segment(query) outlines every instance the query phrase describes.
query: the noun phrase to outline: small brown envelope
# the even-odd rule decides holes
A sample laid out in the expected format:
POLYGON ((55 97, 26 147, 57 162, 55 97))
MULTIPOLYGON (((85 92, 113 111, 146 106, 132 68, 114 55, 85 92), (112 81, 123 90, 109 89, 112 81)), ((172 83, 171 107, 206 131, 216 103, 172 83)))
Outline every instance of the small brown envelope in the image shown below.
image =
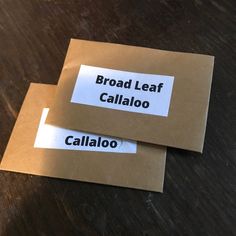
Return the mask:
POLYGON ((10 171, 53 177, 84 181, 126 187, 162 192, 163 188, 166 153, 166 148, 152 145, 101 136, 96 136, 85 133, 82 134, 76 131, 45 124, 42 118, 46 108, 49 108, 53 100, 56 90, 56 86, 39 84, 31 84, 23 104, 11 136, 2 160, 1 162, 0 169, 10 171))
POLYGON ((123 138, 202 152, 204 140, 214 60, 213 56, 165 51, 139 47, 87 41, 73 39, 70 43, 60 78, 55 100, 49 112, 46 123, 68 128, 123 138))

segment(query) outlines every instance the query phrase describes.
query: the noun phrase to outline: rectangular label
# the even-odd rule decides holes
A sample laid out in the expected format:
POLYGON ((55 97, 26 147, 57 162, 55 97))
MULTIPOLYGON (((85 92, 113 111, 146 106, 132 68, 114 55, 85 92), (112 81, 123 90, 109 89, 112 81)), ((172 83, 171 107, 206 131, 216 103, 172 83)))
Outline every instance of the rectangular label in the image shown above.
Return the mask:
POLYGON ((69 150, 93 151, 100 152, 128 153, 137 153, 137 143, 134 141, 129 141, 116 138, 108 137, 100 135, 96 135, 62 128, 47 124, 45 122, 49 109, 50 108, 44 108, 42 114, 34 146, 36 148, 60 149, 69 150))
POLYGON ((168 114, 174 79, 174 76, 169 76, 149 74, 129 72, 103 68, 84 65, 81 65, 80 69, 73 92, 71 102, 81 104, 126 111, 162 116, 166 117, 168 114))

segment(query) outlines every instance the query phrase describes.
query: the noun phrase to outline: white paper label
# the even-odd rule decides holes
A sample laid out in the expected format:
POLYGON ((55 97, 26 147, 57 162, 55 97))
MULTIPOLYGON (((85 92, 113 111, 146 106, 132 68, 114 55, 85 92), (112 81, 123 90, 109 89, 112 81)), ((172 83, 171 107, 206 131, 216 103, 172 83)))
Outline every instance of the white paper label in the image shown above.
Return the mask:
POLYGON ((137 149, 137 143, 134 141, 129 141, 100 135, 96 135, 62 128, 47 124, 45 122, 49 109, 44 107, 42 114, 35 142, 33 147, 40 148, 56 149, 73 150, 90 151, 103 152, 126 153, 136 153, 137 149))
POLYGON ((96 67, 91 66, 81 65, 80 69, 72 95, 71 102, 81 104, 126 111, 162 116, 168 116, 168 114, 174 79, 174 76, 169 76, 149 74, 129 72, 96 67))

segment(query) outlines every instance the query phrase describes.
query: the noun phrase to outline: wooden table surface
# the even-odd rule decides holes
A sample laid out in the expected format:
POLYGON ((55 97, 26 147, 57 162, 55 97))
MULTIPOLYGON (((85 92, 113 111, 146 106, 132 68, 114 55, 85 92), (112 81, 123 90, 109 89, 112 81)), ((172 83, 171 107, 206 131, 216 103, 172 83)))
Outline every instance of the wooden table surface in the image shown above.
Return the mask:
POLYGON ((146 235, 220 235, 224 236, 236 235, 236 122, 235 33, 236 33, 234 12, 236 5, 234 0, 179 0, 175 1, 167 0, 83 0, 79 1, 73 0, 0 0, 0 157, 2 157, 19 111, 30 82, 57 84, 70 38, 76 38, 142 46, 167 50, 215 55, 215 65, 204 150, 203 155, 192 152, 168 148, 164 190, 163 194, 144 191, 42 177, 0 171, 0 235, 146 235))

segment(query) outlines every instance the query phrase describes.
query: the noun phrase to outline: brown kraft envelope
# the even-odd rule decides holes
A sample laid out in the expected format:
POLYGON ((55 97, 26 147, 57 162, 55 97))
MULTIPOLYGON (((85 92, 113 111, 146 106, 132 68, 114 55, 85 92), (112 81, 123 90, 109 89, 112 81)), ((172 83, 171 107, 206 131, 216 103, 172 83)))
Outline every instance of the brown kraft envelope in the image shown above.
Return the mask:
MULTIPOLYGON (((121 153, 97 151, 63 150, 64 149, 34 148, 36 137, 39 133, 39 125, 42 112, 45 108, 49 108, 55 96, 56 86, 52 85, 36 84, 31 84, 21 109, 2 160, 0 165, 0 169, 10 171, 60 178, 105 184, 154 191, 162 192, 163 188, 166 154, 166 148, 154 145, 137 142, 136 151, 133 153, 121 153)), ((43 134, 46 140, 46 144, 48 145, 47 137, 51 135, 48 129, 46 134, 43 134)), ((73 133, 79 131, 66 130, 72 137, 73 133)), ((58 138, 54 133, 55 141, 58 138)), ((71 138, 70 144, 73 142, 71 138)))
MULTIPOLYGON (((69 46, 59 81, 55 100, 49 112, 46 123, 53 124, 68 128, 118 137, 190 150, 202 152, 203 148, 212 77, 214 60, 213 56, 186 53, 174 52, 131 46, 107 43, 103 43, 72 39, 69 46), (148 84, 150 78, 160 74, 163 81, 156 83, 164 92, 166 77, 172 77, 172 92, 169 93, 169 106, 165 112, 161 115, 145 114, 141 112, 129 112, 130 107, 124 109, 128 110, 119 110, 121 106, 116 105, 116 110, 94 105, 86 105, 90 98, 99 100, 99 96, 96 93, 96 88, 105 90, 113 89, 113 95, 125 93, 129 90, 120 87, 114 90, 114 85, 95 85, 95 80, 99 74, 87 74, 87 84, 86 86, 78 90, 79 94, 84 91, 84 103, 76 103, 71 101, 76 82, 81 83, 86 80, 77 79, 82 67, 85 68, 94 67, 117 70, 127 72, 132 72, 148 74, 145 80, 148 84)), ((127 77, 126 79, 113 71, 111 72, 100 74, 105 78, 128 81, 127 77)), ((155 100, 151 104, 155 109, 162 106, 163 99, 155 100)), ((161 91, 145 93, 142 91, 147 100, 152 96, 156 95, 161 91)), ((102 99, 107 99, 108 91, 102 99)), ((111 105, 106 102, 98 101, 102 104, 106 104, 111 105)), ((82 73, 86 73, 85 69, 82 73)))

